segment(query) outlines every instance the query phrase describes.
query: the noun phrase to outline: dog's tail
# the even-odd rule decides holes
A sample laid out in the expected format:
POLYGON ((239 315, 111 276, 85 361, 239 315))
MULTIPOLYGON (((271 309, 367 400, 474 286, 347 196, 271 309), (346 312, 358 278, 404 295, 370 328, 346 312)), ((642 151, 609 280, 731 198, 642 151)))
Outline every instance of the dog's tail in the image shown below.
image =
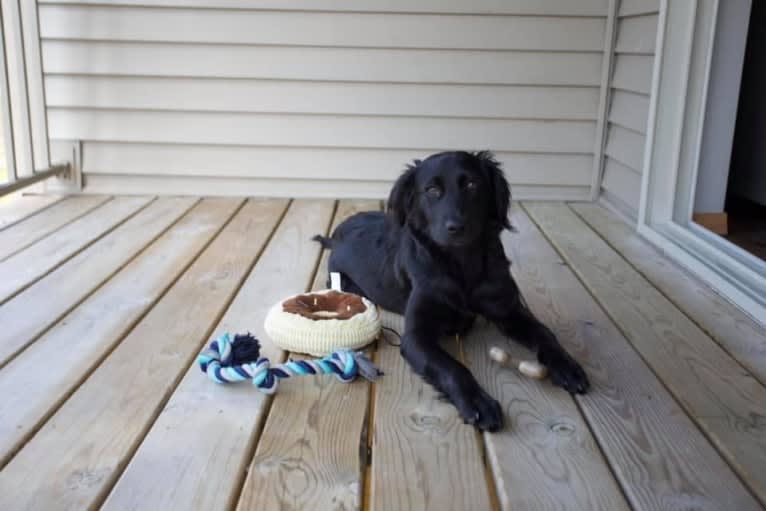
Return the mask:
POLYGON ((312 238, 313 241, 319 242, 324 249, 331 249, 333 248, 332 239, 318 234, 313 237, 312 238))

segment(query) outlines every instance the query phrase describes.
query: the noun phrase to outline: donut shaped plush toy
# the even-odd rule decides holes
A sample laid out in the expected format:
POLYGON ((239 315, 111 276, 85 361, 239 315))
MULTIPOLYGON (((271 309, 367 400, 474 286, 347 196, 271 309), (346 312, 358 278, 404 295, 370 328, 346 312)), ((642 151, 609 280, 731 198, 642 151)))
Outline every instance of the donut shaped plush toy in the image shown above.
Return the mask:
POLYGON ((356 350, 365 346, 378 337, 381 329, 381 320, 378 310, 374 304, 365 298, 351 293, 331 289, 291 296, 275 304, 268 312, 264 324, 264 329, 275 344, 286 351, 310 354, 314 356, 323 356, 340 349, 356 350))

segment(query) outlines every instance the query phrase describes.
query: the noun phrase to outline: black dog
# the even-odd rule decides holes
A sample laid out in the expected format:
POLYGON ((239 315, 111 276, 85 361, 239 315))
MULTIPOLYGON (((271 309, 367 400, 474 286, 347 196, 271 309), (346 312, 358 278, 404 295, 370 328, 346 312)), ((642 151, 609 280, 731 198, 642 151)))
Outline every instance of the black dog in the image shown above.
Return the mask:
POLYGON ((340 224, 329 239, 319 236, 313 238, 332 250, 328 263, 329 271, 341 273, 343 290, 362 295, 386 309, 405 315, 405 329, 400 352, 414 370, 452 402, 465 420, 483 430, 497 431, 503 425, 500 404, 482 389, 469 370, 440 347, 439 340, 446 334, 467 332, 478 313, 496 324, 503 333, 537 350, 538 360, 548 367, 553 382, 573 393, 584 393, 590 384, 581 366, 566 353, 552 332, 535 318, 526 306, 512 277, 500 239, 501 230, 510 227, 508 220, 510 191, 499 165, 491 153, 445 152, 411 164, 395 184, 390 194, 387 213, 373 212, 359 213, 340 224))

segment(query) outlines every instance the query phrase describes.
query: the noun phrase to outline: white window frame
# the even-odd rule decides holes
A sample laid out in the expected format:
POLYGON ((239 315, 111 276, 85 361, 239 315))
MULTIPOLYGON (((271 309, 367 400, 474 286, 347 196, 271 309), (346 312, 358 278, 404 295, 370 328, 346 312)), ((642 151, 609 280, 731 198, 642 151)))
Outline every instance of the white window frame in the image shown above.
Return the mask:
POLYGON ((708 85, 719 0, 661 0, 647 137, 637 225, 639 233, 766 326, 766 263, 692 222, 693 204, 698 171, 708 85))

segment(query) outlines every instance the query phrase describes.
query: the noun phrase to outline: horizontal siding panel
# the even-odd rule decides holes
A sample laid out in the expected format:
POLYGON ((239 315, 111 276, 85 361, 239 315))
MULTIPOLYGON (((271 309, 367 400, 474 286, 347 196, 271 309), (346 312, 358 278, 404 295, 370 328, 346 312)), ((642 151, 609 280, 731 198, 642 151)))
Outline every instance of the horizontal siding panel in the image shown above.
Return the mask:
POLYGON ((650 93, 652 77, 652 72, 654 57, 649 55, 639 55, 617 54, 615 58, 614 71, 612 82, 612 86, 619 89, 646 94, 650 93))
POLYGON ((390 115, 588 120, 596 119, 598 100, 598 88, 458 85, 385 84, 177 78, 112 77, 69 75, 51 75, 46 78, 46 95, 48 106, 56 107, 185 110, 210 111, 376 115, 390 115))
POLYGON ((643 172, 643 164, 645 137, 642 135, 615 125, 610 125, 607 134, 607 144, 605 149, 605 153, 612 158, 629 167, 639 174, 643 172))
POLYGON ((649 110, 649 97, 652 79, 659 6, 659 0, 621 0, 619 5, 612 73, 610 84, 611 90, 603 165, 602 186, 605 196, 619 204, 634 218, 638 208, 649 110))
POLYGON ((609 111, 609 121, 613 123, 640 133, 645 134, 647 125, 649 106, 649 97, 642 94, 638 94, 620 90, 613 90, 611 100, 611 107, 609 111))
MULTIPOLYGON (((309 180, 230 178, 187 176, 182 177, 170 176, 128 176, 92 174, 84 176, 86 193, 104 193, 109 189, 110 193, 131 194, 229 196, 280 197, 347 198, 371 198, 386 199, 394 181, 358 181, 313 179, 309 180)), ((580 201, 589 199, 589 187, 583 186, 518 185, 513 188, 514 198, 518 200, 563 200, 580 201)))
POLYGON ((629 168, 610 158, 606 158, 605 162, 604 175, 602 187, 634 211, 637 211, 639 206, 641 185, 641 176, 629 168))
POLYGON ((659 13, 660 4, 660 0, 621 0, 619 5, 618 16, 622 17, 627 16, 640 15, 652 13, 659 13))
MULTIPOLYGON (((361 2, 357 0, 322 0, 321 5, 315 0, 79 0, 75 3, 87 5, 109 5, 114 6, 125 5, 218 8, 281 10, 294 10, 309 11, 316 10, 329 11, 392 12, 415 13, 427 12, 440 13, 459 13, 546 15, 606 16, 608 0, 581 0, 573 1, 551 0, 459 0, 372 0, 361 2)), ((70 0, 40 0, 39 4, 61 4, 74 3, 70 0)))
MULTIPOLYGON (((395 179, 409 162, 416 158, 425 158, 429 153, 413 150, 384 150, 316 148, 291 148, 287 150, 281 148, 259 147, 165 144, 144 144, 85 142, 83 150, 87 156, 83 164, 83 173, 139 175, 182 175, 244 177, 267 177, 278 176, 282 178, 301 179, 315 178, 319 175, 328 179, 370 180, 395 179)), ((513 183, 533 183, 551 185, 589 185, 593 156, 572 154, 568 155, 497 152, 496 156, 503 165, 507 178, 513 183)), ((72 146, 65 142, 53 143, 63 155, 72 146)))
POLYGON ((119 75, 185 76, 225 78, 255 78, 309 80, 331 80, 374 82, 463 83, 599 86, 601 54, 593 53, 496 52, 420 50, 229 46, 224 52, 217 46, 189 44, 108 43, 99 42, 44 40, 42 47, 45 73, 119 75))
POLYGON ((117 8, 86 6, 42 6, 39 11, 42 38, 130 41, 210 43, 343 47, 424 48, 440 48, 521 50, 602 51, 606 19, 594 18, 479 16, 447 16, 419 14, 337 13, 179 9, 117 8))
POLYGON ((392 118, 253 114, 217 114, 211 113, 49 109, 49 129, 51 138, 104 141, 149 142, 161 141, 170 143, 284 146, 398 148, 489 148, 500 151, 587 153, 592 152, 595 123, 587 121, 476 120, 470 119, 392 118))
POLYGON ((83 140, 85 191, 119 189, 121 194, 153 192, 170 194, 385 197, 407 161, 446 149, 493 149, 504 166, 517 198, 587 199, 593 172, 593 154, 608 0, 565 2, 558 0, 372 0, 363 3, 349 0, 136 0, 67 1, 41 0, 39 6, 52 154, 69 152, 72 140, 83 140))
POLYGON ((86 193, 101 193, 97 190, 116 189, 118 194, 139 195, 151 194, 159 195, 226 196, 310 198, 386 198, 394 181, 368 181, 336 180, 320 178, 301 180, 278 178, 239 178, 199 176, 125 175, 85 174, 83 178, 86 193))
POLYGON ((650 54, 654 54, 657 33, 658 15, 648 15, 625 18, 618 21, 616 48, 615 51, 619 53, 650 54))

